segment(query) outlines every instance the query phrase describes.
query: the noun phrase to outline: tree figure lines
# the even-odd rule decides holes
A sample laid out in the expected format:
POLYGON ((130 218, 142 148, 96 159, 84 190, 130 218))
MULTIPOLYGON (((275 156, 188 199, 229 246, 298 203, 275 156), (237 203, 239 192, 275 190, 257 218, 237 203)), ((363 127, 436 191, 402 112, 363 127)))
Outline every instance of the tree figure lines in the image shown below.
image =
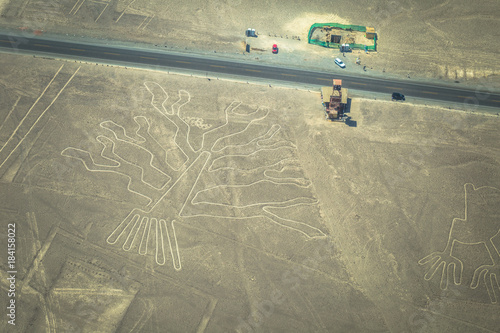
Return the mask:
POLYGON ((488 292, 492 304, 497 304, 500 296, 500 189, 487 186, 477 188, 472 184, 468 183, 464 185, 465 195, 465 213, 464 218, 457 218, 453 219, 445 249, 441 252, 434 252, 418 261, 421 266, 429 263, 430 267, 424 277, 426 281, 432 279, 437 273, 441 273, 440 288, 446 290, 451 279, 456 286, 462 284, 463 262, 453 254, 455 244, 460 243, 468 245, 483 244, 490 258, 490 263, 483 263, 475 269, 470 287, 475 290, 482 281, 488 292))
POLYGON ((191 100, 190 92, 179 90, 175 102, 157 82, 144 82, 145 86, 150 94, 152 107, 173 129, 170 140, 171 146, 161 143, 158 132, 153 131, 153 118, 141 115, 134 117, 135 133, 110 120, 99 123, 103 134, 96 137, 96 141, 101 145, 100 156, 94 156, 88 151, 75 147, 66 147, 60 155, 80 160, 87 171, 117 174, 127 180, 127 190, 145 200, 146 204, 133 209, 118 225, 107 239, 107 243, 120 245, 124 251, 136 251, 140 255, 154 254, 157 265, 165 265, 169 251, 174 268, 179 271, 182 267, 175 224, 184 222, 185 218, 199 216, 226 218, 236 220, 260 217, 300 233, 309 238, 326 236, 321 230, 306 223, 278 216, 276 210, 297 206, 317 205, 317 201, 312 194, 310 181, 304 177, 295 155, 297 147, 290 141, 280 137, 281 126, 268 121, 269 110, 259 108, 251 113, 237 112, 242 103, 235 101, 225 108, 223 123, 218 126, 206 125, 204 118, 182 117, 182 110, 191 100), (193 144, 192 125, 202 132, 198 145, 193 144))

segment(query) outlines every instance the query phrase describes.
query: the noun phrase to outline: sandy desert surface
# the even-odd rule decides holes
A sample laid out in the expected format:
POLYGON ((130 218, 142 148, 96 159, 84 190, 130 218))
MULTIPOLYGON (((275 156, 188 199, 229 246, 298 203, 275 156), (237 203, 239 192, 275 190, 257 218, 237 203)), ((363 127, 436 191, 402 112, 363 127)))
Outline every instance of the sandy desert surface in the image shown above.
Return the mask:
MULTIPOLYGON (((498 332, 500 243, 499 222, 500 182, 499 117, 423 106, 352 98, 349 113, 356 126, 327 122, 324 118, 319 93, 195 78, 150 71, 91 65, 4 54, 0 60, 0 197, 1 243, 6 245, 8 224, 16 224, 16 331, 85 332, 427 332, 498 332)), ((1 253, 1 303, 8 303, 8 261, 1 253)), ((0 330, 13 329, 3 317, 0 330)))
POLYGON ((159 49, 201 53, 208 53, 252 61, 256 60, 289 66, 300 66, 327 71, 337 70, 332 59, 339 55, 338 51, 307 44, 307 34, 311 24, 331 22, 375 27, 378 37, 378 52, 369 54, 356 51, 343 58, 350 72, 364 73, 362 67, 366 66, 367 74, 416 80, 438 80, 463 86, 475 86, 479 82, 499 90, 498 32, 500 28, 500 8, 496 0, 477 0, 472 6, 470 1, 462 0, 389 1, 385 0, 331 1, 322 0, 313 2, 295 1, 282 2, 263 0, 249 2, 239 0, 210 2, 195 0, 168 2, 156 0, 58 0, 40 1, 28 0, 16 1, 0 0, 1 15, 0 26, 13 28, 18 32, 30 34, 37 30, 42 33, 41 37, 55 34, 98 39, 107 42, 115 40, 149 43, 159 49), (244 31, 249 27, 257 30, 259 37, 251 39, 253 51, 244 56, 245 42, 244 31), (271 47, 276 42, 281 50, 278 56, 271 55, 271 47), (357 57, 361 57, 361 66, 354 65, 357 57))
MULTIPOLYGON (((0 244, 8 244, 15 229, 15 266, 5 245, 0 256, 0 303, 10 303, 11 272, 15 268, 16 327, 8 324, 7 309, 3 309, 0 332, 474 332, 499 332, 500 308, 500 118, 496 115, 426 106, 351 97, 348 124, 326 122, 318 91, 279 88, 142 70, 45 59, 1 53, 0 62, 0 244)), ((419 1, 319 1, 305 5, 303 1, 197 1, 169 2, 153 0, 0 0, 0 27, 23 34, 53 36, 108 43, 135 43, 169 51, 217 55, 227 58, 336 72, 333 60, 339 52, 306 44, 310 24, 332 22, 373 26, 378 34, 379 52, 368 54, 356 51, 343 58, 349 71, 383 77, 428 81, 499 90, 498 33, 500 25, 498 1, 490 0, 469 1, 461 0, 419 1), (259 38, 245 39, 244 32, 249 27, 257 29, 259 38), (251 41, 252 53, 244 55, 244 44, 251 41), (277 56, 269 51, 275 42, 281 50, 277 56), (359 55, 362 67, 353 64, 359 55)))

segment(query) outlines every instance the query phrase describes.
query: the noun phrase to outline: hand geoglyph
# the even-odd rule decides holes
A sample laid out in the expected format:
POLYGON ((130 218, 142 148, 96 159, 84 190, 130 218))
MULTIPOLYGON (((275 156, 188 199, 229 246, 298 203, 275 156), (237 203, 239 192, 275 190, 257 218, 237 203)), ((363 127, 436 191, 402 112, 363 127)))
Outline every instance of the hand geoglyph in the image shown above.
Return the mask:
POLYGON ((465 211, 464 218, 457 218, 453 219, 445 249, 441 252, 433 252, 420 260, 418 264, 430 266, 424 276, 425 280, 430 280, 435 276, 439 276, 441 289, 446 290, 452 281, 456 286, 462 283, 464 267, 463 261, 454 255, 454 247, 459 243, 465 246, 477 244, 483 245, 487 254, 490 258, 490 263, 482 263, 475 269, 470 286, 471 289, 476 289, 479 285, 484 284, 492 304, 497 304, 500 296, 500 189, 488 186, 477 187, 467 182, 464 186, 465 196, 465 211))

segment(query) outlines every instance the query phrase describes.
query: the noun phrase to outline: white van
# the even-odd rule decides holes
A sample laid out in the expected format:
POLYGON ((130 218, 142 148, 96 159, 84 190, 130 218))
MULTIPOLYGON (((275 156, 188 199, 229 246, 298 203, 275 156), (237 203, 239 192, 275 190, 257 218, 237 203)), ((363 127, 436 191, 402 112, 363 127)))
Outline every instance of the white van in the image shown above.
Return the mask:
POLYGON ((334 62, 340 67, 343 68, 347 67, 346 66, 340 58, 335 58, 334 62))

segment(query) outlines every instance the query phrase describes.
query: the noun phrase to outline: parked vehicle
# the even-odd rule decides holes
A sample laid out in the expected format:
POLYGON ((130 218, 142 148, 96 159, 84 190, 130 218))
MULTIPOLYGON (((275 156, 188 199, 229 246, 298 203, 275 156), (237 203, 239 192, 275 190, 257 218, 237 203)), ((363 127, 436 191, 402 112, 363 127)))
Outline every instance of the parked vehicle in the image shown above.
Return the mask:
POLYGON ((346 66, 340 58, 335 58, 334 62, 340 67, 343 68, 347 67, 346 66))
POLYGON ((400 93, 395 92, 392 94, 392 98, 393 102, 395 100, 400 100, 405 101, 405 97, 404 95, 400 93))
POLYGON ((277 44, 273 44, 272 51, 273 54, 277 54, 278 53, 278 49, 277 44))
POLYGON ((246 36, 249 37, 257 37, 257 35, 255 29, 248 28, 245 33, 246 36))

